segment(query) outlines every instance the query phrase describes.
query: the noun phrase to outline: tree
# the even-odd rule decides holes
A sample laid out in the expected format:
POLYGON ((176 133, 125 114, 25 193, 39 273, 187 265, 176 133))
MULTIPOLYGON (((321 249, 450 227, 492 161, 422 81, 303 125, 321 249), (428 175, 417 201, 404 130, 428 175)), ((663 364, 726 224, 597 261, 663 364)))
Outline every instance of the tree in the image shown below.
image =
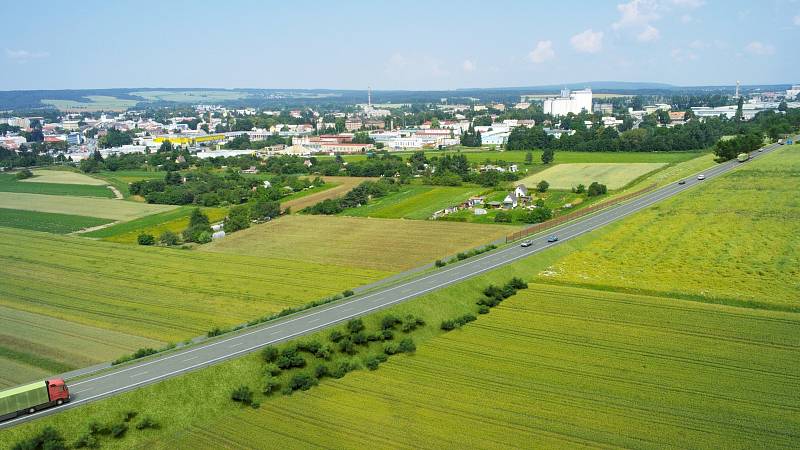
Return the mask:
POLYGON ((171 153, 174 151, 174 147, 170 141, 166 140, 164 141, 163 141, 159 148, 157 152, 160 153, 171 153))
POLYGON ((228 232, 233 232, 248 228, 249 228, 251 219, 250 214, 250 208, 246 205, 238 205, 231 208, 225 221, 225 230, 228 232))
POLYGON ((439 129, 440 127, 440 123, 438 119, 439 118, 434 117, 431 121, 431 129, 439 129))
POLYGON ((691 109, 687 109, 687 111, 685 112, 683 117, 684 121, 688 121, 696 118, 696 116, 693 110, 691 109))
POLYGON ((590 184, 587 191, 587 195, 590 197, 602 195, 607 193, 607 189, 606 185, 602 184, 595 181, 590 184))
POLYGON ((660 108, 657 112, 657 118, 659 123, 663 125, 669 124, 670 123, 670 119, 669 112, 665 110, 661 109, 660 108))
POLYGON ((159 237, 159 241, 162 245, 171 246, 177 245, 179 242, 179 236, 175 233, 169 230, 165 230, 159 237))
POLYGON ((783 100, 779 103, 778 110, 778 111, 785 112, 788 110, 788 106, 786 101, 784 100, 783 100))
POLYGON ((21 180, 33 177, 33 174, 29 169, 25 168, 18 172, 15 176, 16 180, 21 180))
POLYGON ((251 209, 251 217, 257 219, 271 219, 280 215, 280 203, 277 201, 272 201, 264 199, 258 199, 253 205, 251 209))
POLYGON ((542 159, 543 164, 550 164, 554 159, 554 150, 551 148, 545 148, 541 156, 541 161, 542 159))
POLYGON ((737 103, 737 107, 736 112, 734 118, 735 121, 739 122, 743 120, 743 97, 740 96, 737 103))
POLYGON ((532 164, 533 154, 531 151, 527 151, 525 156, 525 160, 524 161, 526 165, 530 165, 532 164))
POLYGON ((541 193, 543 193, 547 191, 549 187, 549 183, 547 181, 543 180, 541 180, 537 185, 537 191, 541 193))
POLYGON ((147 246, 154 245, 155 243, 155 239, 153 235, 151 234, 146 233, 142 233, 138 235, 137 240, 138 244, 147 246))
POLYGON ((494 221, 497 223, 511 223, 512 219, 511 214, 507 212, 503 211, 498 211, 495 216, 494 221))

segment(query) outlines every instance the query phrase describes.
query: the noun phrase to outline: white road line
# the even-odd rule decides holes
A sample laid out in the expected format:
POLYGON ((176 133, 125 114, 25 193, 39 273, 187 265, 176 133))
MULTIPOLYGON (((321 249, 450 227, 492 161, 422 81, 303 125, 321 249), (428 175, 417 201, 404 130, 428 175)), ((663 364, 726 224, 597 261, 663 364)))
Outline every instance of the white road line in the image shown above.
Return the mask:
POLYGON ((77 391, 72 391, 69 393, 74 394, 78 394, 84 392, 90 391, 94 389, 93 387, 89 387, 89 388, 77 391))
POLYGON ((134 374, 130 375, 130 378, 138 377, 141 376, 146 375, 149 373, 147 372, 141 372, 143 373, 134 374))
POLYGON ((199 358, 199 355, 198 355, 191 357, 184 360, 182 361, 185 362, 186 362, 199 358))
POLYGON ((241 341, 240 342, 234 343, 230 345, 229 344, 229 348, 233 348, 241 345, 245 342, 241 341))

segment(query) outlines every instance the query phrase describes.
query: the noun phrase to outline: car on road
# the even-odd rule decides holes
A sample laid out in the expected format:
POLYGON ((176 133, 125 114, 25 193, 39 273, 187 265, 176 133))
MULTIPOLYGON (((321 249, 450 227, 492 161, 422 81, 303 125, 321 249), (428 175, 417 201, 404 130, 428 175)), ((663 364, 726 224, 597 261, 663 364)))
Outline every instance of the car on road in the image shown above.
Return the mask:
POLYGON ((700 180, 704 180, 706 178, 704 174, 701 174, 697 176, 697 179, 700 180))
POLYGON ((552 235, 553 236, 549 236, 547 240, 548 243, 552 243, 557 241, 559 240, 558 236, 552 235))
POLYGON ((524 241, 519 245, 522 247, 530 247, 532 245, 532 241, 528 240, 524 241))
POLYGON ((681 180, 677 183, 680 185, 682 185, 686 184, 686 180, 681 180))

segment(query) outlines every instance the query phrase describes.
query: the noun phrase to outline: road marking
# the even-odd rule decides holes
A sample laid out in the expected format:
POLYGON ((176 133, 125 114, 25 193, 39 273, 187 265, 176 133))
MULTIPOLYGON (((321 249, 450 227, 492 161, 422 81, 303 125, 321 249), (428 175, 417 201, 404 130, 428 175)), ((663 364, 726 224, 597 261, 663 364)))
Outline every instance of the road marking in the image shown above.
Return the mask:
POLYGON ((143 373, 134 374, 130 375, 130 379, 131 378, 142 376, 148 374, 148 372, 141 372, 143 373))
POLYGON ((78 394, 84 392, 90 391, 94 389, 93 387, 89 387, 89 388, 77 391, 72 391, 71 394, 78 394))
POLYGON ((186 362, 199 358, 199 355, 197 355, 192 357, 182 360, 184 361, 182 362, 186 362))
POLYGON ((233 348, 243 344, 245 342, 241 341, 240 342, 234 343, 230 345, 229 344, 229 348, 233 348))
POLYGON ((273 331, 269 333, 270 336, 280 333, 280 330, 275 330, 277 331, 273 331))
POLYGON ((319 321, 321 319, 319 318, 315 318, 311 320, 309 320, 309 323, 314 323, 319 321))

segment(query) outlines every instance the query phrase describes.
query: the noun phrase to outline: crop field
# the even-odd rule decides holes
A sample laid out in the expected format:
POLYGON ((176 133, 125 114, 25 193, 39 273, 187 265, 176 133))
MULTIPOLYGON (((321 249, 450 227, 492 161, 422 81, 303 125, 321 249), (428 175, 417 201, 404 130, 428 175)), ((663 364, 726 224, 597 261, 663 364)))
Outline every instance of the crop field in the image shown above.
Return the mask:
POLYGON ((258 410, 245 410, 192 429, 169 445, 217 448, 247 448, 253 441, 267 447, 302 448, 310 443, 327 448, 374 448, 378 447, 427 448, 522 448, 532 445, 544 448, 578 447, 664 448, 665 444, 677 448, 738 448, 753 445, 778 448, 794 446, 800 417, 797 413, 800 363, 800 319, 782 314, 766 314, 676 300, 534 285, 465 329, 436 337, 424 343, 413 357, 392 360, 376 372, 363 371, 300 394, 280 396, 258 410))
POLYGON ((129 183, 141 180, 150 179, 163 179, 166 173, 162 171, 128 170, 120 170, 118 171, 108 171, 100 172, 97 176, 113 185, 126 197, 130 197, 129 188, 129 183))
MULTIPOLYGON (((112 242, 135 244, 139 234, 144 233, 150 234, 157 238, 165 231, 171 231, 179 234, 188 227, 191 211, 196 208, 192 206, 182 206, 175 209, 146 216, 126 222, 115 224, 108 227, 82 234, 86 237, 97 238, 112 242)), ((227 216, 227 208, 200 208, 208 216, 211 224, 222 220, 227 216)))
POLYGON ((82 198, 71 196, 47 195, 7 192, 0 192, 0 208, 16 209, 102 218, 116 220, 130 220, 147 215, 171 210, 177 207, 172 205, 164 205, 146 204, 112 199, 90 198, 82 198))
POLYGON ((127 354, 143 347, 160 348, 164 343, 160 341, 106 329, 90 326, 11 308, 0 306, 0 389, 76 369, 112 360, 122 354, 127 354))
POLYGON ((411 269, 457 253, 461 251, 480 246, 502 237, 517 228, 511 227, 446 222, 303 215, 291 215, 229 235, 224 238, 200 247, 201 250, 300 261, 394 272, 411 269))
POLYGON ((377 270, 357 269, 281 259, 251 257, 160 248, 148 248, 4 228, 0 244, 0 306, 155 340, 176 342, 203 334, 215 326, 230 326, 292 306, 296 306, 386 277, 388 273, 377 270))
POLYGON ((216 90, 189 90, 185 91, 179 90, 153 90, 151 91, 140 91, 130 92, 130 95, 138 96, 150 101, 160 101, 186 103, 208 102, 212 103, 217 102, 236 100, 248 97, 249 93, 238 91, 216 90))
POLYGON ((624 221, 580 239, 582 249, 565 257, 543 273, 549 279, 565 282, 629 289, 646 289, 686 296, 696 296, 711 301, 728 302, 763 307, 800 309, 800 205, 797 194, 800 190, 800 151, 785 148, 758 160, 749 162, 726 176, 710 181, 692 192, 665 201, 624 221), (686 270, 691 267, 700 267, 704 270, 686 270))
POLYGON ((112 96, 106 96, 96 95, 94 96, 86 96, 87 102, 81 102, 70 100, 42 99, 40 103, 48 104, 53 106, 61 111, 74 112, 114 111, 124 111, 136 105, 139 102, 135 100, 120 99, 112 96))
POLYGON ((403 186, 399 192, 393 193, 385 197, 372 200, 367 205, 346 210, 341 214, 349 216, 385 218, 428 219, 433 213, 446 207, 460 204, 469 198, 486 190, 486 188, 472 187, 439 187, 412 185, 403 186))
POLYGON ((48 183, 65 184, 86 185, 105 186, 107 182, 75 171, 65 170, 59 170, 49 169, 47 170, 33 170, 34 177, 22 180, 22 182, 48 183))
POLYGON ((98 226, 111 222, 111 220, 91 217, 61 214, 47 213, 42 212, 0 208, 0 227, 6 227, 17 228, 61 234, 71 233, 86 228, 98 226))
POLYGON ((111 190, 102 185, 90 185, 67 183, 58 183, 50 181, 40 182, 38 176, 24 181, 16 179, 14 175, 10 174, 0 174, 0 192, 20 193, 50 195, 110 198, 114 196, 111 190))
POLYGON ((564 189, 568 190, 580 184, 587 186, 595 181, 605 185, 610 189, 619 189, 634 180, 648 173, 656 170, 666 165, 666 163, 567 163, 554 166, 523 179, 519 182, 531 188, 535 186, 542 180, 547 181, 552 189, 564 189))
POLYGON ((333 185, 332 187, 305 195, 294 197, 281 202, 281 209, 290 208, 294 213, 304 208, 308 207, 327 199, 331 199, 343 196, 349 191, 364 181, 373 180, 376 178, 358 177, 327 177, 321 177, 325 182, 333 185))

